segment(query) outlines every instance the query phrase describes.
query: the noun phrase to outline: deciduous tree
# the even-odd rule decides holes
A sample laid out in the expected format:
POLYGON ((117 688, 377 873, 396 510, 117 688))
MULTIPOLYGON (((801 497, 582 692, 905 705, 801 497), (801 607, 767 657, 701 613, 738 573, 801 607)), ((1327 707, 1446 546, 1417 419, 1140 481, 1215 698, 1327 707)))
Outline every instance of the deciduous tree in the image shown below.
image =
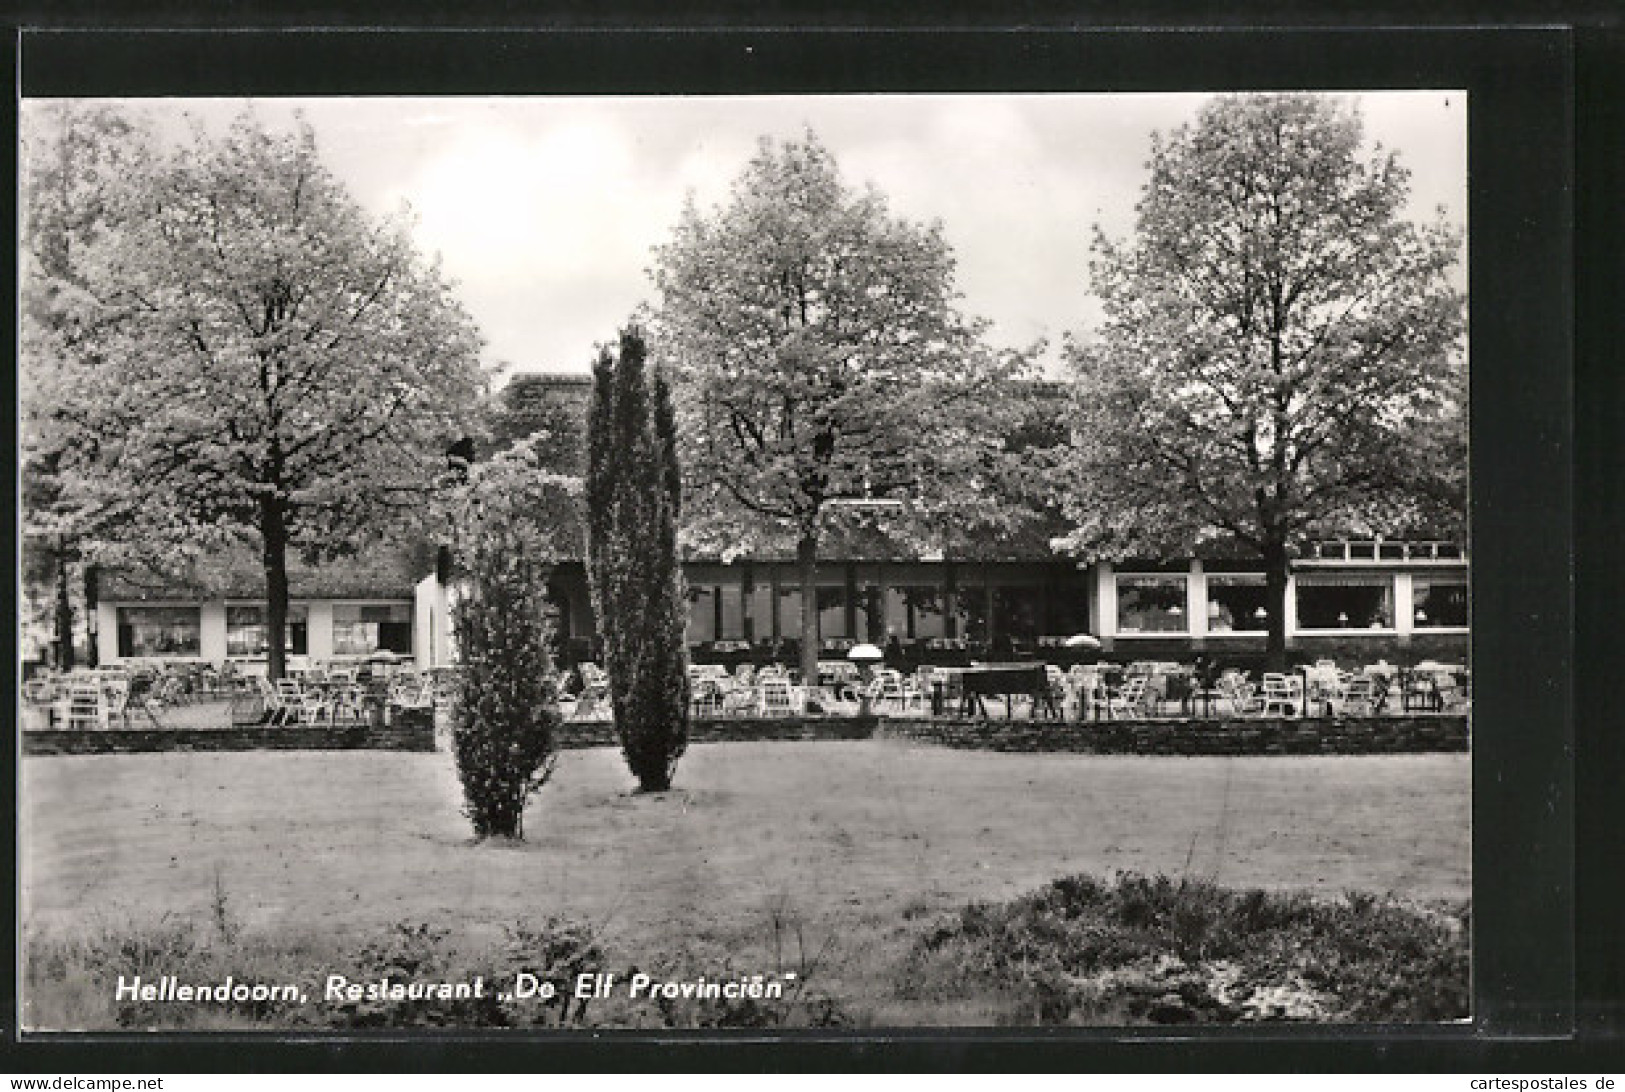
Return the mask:
POLYGON ((67 400, 88 410, 88 427, 105 440, 83 478, 99 492, 176 507, 190 521, 246 534, 259 545, 266 579, 272 675, 283 671, 290 549, 314 560, 361 548, 396 519, 411 519, 422 503, 484 382, 477 361, 482 338, 436 266, 417 253, 406 214, 381 219, 366 213, 321 162, 312 130, 302 121, 293 133, 270 132, 245 111, 222 137, 195 132, 192 143, 132 180, 135 217, 90 253, 88 316, 96 338, 96 365, 81 370, 67 400))
POLYGON ((1293 95, 1222 96, 1205 107, 1193 125, 1154 139, 1134 236, 1120 243, 1097 231, 1091 274, 1106 317, 1096 339, 1069 345, 1078 380, 1075 440, 1062 479, 1065 502, 1076 527, 1066 545, 1099 557, 1166 555, 1226 536, 1257 552, 1267 574, 1270 660, 1284 661, 1285 586, 1294 546, 1314 534, 1405 530, 1461 522, 1466 368, 1459 354, 1464 300, 1450 277, 1462 249, 1459 232, 1441 221, 1424 228, 1405 218, 1409 174, 1393 153, 1365 147, 1360 115, 1323 96, 1293 95))
POLYGON ((855 502, 894 501, 915 517, 932 490, 952 492, 951 473, 976 463, 965 455, 981 443, 974 403, 995 397, 1014 360, 989 351, 982 342, 983 325, 959 313, 952 253, 939 224, 920 225, 893 215, 881 193, 846 187, 831 155, 810 132, 800 143, 763 141, 723 207, 705 213, 690 202, 669 243, 657 250, 654 276, 660 295, 652 345, 671 367, 679 390, 680 438, 688 490, 685 538, 698 549, 732 556, 788 534, 795 541, 801 588, 801 669, 815 679, 819 645, 815 575, 822 538, 855 502))
POLYGON ((110 233, 121 230, 129 215, 127 179, 145 170, 152 158, 153 136, 141 114, 106 105, 89 105, 65 101, 30 103, 20 116, 22 196, 19 391, 24 580, 52 598, 58 665, 73 667, 74 567, 82 568, 86 610, 93 609, 96 561, 105 560, 111 538, 116 534, 127 548, 138 540, 143 517, 153 513, 117 503, 86 505, 81 491, 72 488, 73 463, 96 439, 83 430, 76 409, 58 398, 68 376, 92 363, 82 303, 90 279, 85 257, 110 233))

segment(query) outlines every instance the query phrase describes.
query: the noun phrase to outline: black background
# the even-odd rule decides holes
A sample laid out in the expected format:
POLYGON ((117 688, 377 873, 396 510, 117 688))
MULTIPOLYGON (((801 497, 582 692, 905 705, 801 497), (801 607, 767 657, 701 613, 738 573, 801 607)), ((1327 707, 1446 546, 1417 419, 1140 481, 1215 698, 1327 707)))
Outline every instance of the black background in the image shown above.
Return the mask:
MULTIPOLYGON (((1409 5, 1136 5, 1129 30, 1123 13, 1059 5, 1003 5, 996 14, 889 15, 831 4, 809 14, 756 5, 748 22, 689 9, 681 18, 624 4, 490 5, 396 4, 384 13, 367 5, 196 3, 15 6, 23 95, 513 94, 1464 88, 1469 92, 1474 638, 1474 1025, 1454 1028, 1231 1030, 1205 1035, 1052 1030, 780 1038, 603 1035, 541 1041, 468 1036, 294 1044, 263 1037, 61 1037, 10 1044, 5 1069, 50 1072, 341 1069, 697 1069, 1470 1070, 1491 1073, 1625 1070, 1621 876, 1625 874, 1625 696, 1613 682, 1625 648, 1621 635, 1625 386, 1621 378, 1620 204, 1625 198, 1625 34, 1613 4, 1432 5, 1425 20, 1409 5)), ((5 1033, 14 1040, 15 983, 7 982, 5 1033)), ((5 151, 15 169, 15 113, 5 151)))

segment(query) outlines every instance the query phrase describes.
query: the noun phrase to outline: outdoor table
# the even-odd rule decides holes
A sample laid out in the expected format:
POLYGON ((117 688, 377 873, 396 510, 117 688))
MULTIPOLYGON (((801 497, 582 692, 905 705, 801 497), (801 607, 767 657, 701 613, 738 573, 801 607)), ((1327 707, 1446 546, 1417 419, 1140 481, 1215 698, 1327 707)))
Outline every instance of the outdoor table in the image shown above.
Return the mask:
POLYGON ((1203 718, 1210 718, 1212 714, 1212 703, 1215 698, 1223 696, 1216 687, 1197 685, 1191 688, 1184 696, 1181 709, 1194 717, 1197 703, 1201 702, 1203 718))
POLYGON ((975 708, 985 720, 988 716, 984 699, 988 696, 1004 695, 1007 705, 1007 719, 1013 719, 1013 697, 1018 694, 1031 695, 1035 716, 1042 705, 1052 717, 1060 715, 1049 687, 1044 665, 1039 664, 974 666, 956 671, 961 681, 960 715, 969 716, 975 708))

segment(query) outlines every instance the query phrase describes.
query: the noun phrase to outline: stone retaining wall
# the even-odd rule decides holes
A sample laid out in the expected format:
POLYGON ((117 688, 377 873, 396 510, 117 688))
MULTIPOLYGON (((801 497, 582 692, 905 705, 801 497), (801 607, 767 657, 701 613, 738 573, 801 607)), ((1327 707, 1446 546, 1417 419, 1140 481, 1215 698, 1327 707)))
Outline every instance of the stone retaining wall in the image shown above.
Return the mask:
POLYGON ((22 739, 24 756, 109 754, 177 751, 354 750, 434 751, 435 735, 432 714, 429 710, 396 710, 388 726, 364 725, 237 725, 213 729, 137 729, 104 731, 62 730, 23 731, 22 739))
MULTIPOLYGON (((700 719, 690 722, 690 743, 708 743, 762 741, 804 741, 869 739, 877 734, 878 717, 865 718, 734 718, 700 719)), ((567 722, 560 731, 559 744, 561 749, 578 749, 605 746, 620 746, 613 725, 608 722, 567 722)))
POLYGON ((887 720, 880 735, 956 748, 1014 752, 1059 752, 1104 754, 1175 755, 1256 755, 1463 752, 1470 746, 1467 719, 1464 715, 1425 714, 1368 718, 1259 719, 1253 718, 1065 723, 1051 721, 887 720))
MULTIPOLYGON (((1014 752, 1165 755, 1255 755, 1465 752, 1470 744, 1465 715, 1419 714, 1370 718, 1227 718, 1147 721, 1069 722, 989 719, 765 718, 702 719, 691 723, 691 743, 845 740, 892 738, 962 749, 1014 752)), ((389 726, 238 726, 213 730, 27 731, 22 734, 24 755, 131 753, 161 751, 358 750, 434 751, 435 731, 428 711, 398 711, 389 726)), ((561 750, 619 746, 612 723, 572 722, 564 725, 558 738, 561 750)))

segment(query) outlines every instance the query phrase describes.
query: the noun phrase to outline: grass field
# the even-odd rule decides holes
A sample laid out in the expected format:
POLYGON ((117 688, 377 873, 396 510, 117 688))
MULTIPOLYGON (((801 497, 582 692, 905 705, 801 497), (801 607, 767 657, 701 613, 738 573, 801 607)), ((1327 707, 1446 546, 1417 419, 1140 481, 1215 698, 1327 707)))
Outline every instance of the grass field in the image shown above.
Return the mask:
POLYGON ((386 753, 170 754, 29 759, 21 783, 23 914, 31 938, 212 915, 224 904, 245 933, 356 937, 398 922, 431 922, 469 936, 499 935, 504 923, 555 915, 595 924, 604 948, 634 962, 778 969, 787 936, 829 955, 819 969, 827 992, 860 1003, 882 1004, 898 958, 922 920, 979 900, 1009 899, 1069 873, 1125 870, 1335 896, 1352 889, 1421 899, 1469 897, 1469 763, 1466 755, 1299 758, 1158 758, 996 754, 874 742, 699 745, 684 758, 672 793, 641 797, 615 750, 569 751, 527 814, 524 843, 471 845, 449 756, 386 753))

